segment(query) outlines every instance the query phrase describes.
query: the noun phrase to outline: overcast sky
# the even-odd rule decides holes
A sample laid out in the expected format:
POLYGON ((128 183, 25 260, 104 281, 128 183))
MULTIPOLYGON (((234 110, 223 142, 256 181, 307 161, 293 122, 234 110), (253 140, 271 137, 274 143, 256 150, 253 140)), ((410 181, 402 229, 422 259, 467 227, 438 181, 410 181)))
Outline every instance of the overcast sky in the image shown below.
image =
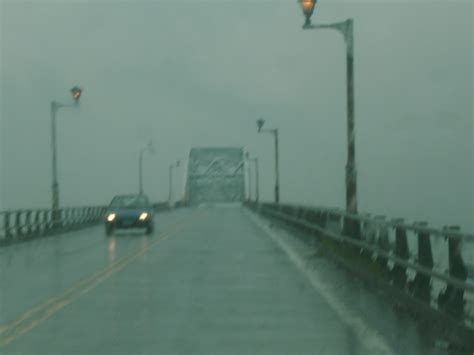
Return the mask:
MULTIPOLYGON (((342 37, 334 31, 302 31, 303 18, 296 1, 60 1, 0 1, 1 99, 1 209, 50 206, 51 192, 50 102, 54 99, 66 103, 70 101, 68 89, 77 84, 85 88, 79 109, 64 109, 58 112, 59 179, 62 205, 107 204, 114 194, 137 191, 138 150, 152 138, 156 154, 145 154, 145 191, 157 202, 168 198, 168 166, 173 160, 185 158, 191 146, 242 146, 261 159, 262 199, 271 200, 273 189, 273 148, 271 136, 257 134, 255 120, 262 115, 269 126, 281 129, 281 197, 283 201, 344 208, 344 181, 346 154, 345 57, 342 37)), ((319 0, 313 19, 316 24, 355 18, 356 149, 358 169, 360 210, 410 220, 428 220, 432 225, 457 224, 467 231, 474 230, 473 85, 473 37, 474 7, 472 1, 351 1, 319 0)))

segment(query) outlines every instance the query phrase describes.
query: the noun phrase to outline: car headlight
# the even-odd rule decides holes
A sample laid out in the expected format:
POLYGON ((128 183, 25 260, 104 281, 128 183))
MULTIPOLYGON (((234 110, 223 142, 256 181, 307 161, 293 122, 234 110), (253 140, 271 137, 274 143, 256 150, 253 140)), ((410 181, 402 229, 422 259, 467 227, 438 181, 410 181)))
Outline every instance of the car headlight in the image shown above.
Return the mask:
POLYGON ((139 220, 143 221, 147 219, 148 217, 148 213, 144 212, 140 214, 139 219, 139 220))
POLYGON ((114 213, 112 213, 107 216, 107 221, 110 222, 114 221, 116 217, 116 214, 114 213))

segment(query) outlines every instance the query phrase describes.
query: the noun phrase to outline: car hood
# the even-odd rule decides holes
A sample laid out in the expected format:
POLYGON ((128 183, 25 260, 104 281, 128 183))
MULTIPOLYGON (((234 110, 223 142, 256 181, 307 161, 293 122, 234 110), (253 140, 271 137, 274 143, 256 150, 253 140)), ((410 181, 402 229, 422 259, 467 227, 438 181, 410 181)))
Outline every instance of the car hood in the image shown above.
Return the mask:
POLYGON ((111 209, 107 211, 108 214, 113 213, 115 213, 117 217, 134 217, 138 218, 141 214, 145 212, 150 214, 150 211, 149 211, 145 209, 119 209, 115 210, 111 209))

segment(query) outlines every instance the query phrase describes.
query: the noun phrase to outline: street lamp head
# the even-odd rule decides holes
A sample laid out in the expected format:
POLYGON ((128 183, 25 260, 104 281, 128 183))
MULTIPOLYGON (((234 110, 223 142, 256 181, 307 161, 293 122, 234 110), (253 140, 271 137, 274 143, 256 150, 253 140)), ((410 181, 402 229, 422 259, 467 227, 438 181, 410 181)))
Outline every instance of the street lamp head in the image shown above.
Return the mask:
POLYGON ((305 23, 305 27, 306 26, 310 25, 311 22, 310 19, 313 13, 315 5, 317 1, 318 0, 297 0, 299 1, 304 15, 306 19, 305 23))
POLYGON ((259 118, 257 121, 258 132, 260 132, 265 122, 266 121, 262 118, 259 118))
POLYGON ((70 90, 71 92, 71 94, 76 103, 77 103, 80 98, 82 94, 82 89, 80 87, 76 86, 75 86, 70 90))

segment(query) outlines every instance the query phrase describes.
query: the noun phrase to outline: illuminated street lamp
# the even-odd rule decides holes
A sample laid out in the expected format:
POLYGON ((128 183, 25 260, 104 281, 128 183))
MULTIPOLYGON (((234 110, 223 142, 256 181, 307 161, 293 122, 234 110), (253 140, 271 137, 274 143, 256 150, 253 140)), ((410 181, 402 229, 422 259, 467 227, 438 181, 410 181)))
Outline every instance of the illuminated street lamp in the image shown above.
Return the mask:
POLYGON ((76 103, 77 103, 80 98, 80 97, 82 93, 82 89, 80 87, 76 86, 72 88, 71 91, 72 96, 76 103))
POLYGON ((258 118, 257 123, 258 133, 269 133, 274 135, 275 147, 275 186, 274 191, 275 201, 278 205, 280 199, 279 178, 279 130, 277 129, 263 129, 264 123, 265 125, 265 120, 262 118, 258 118))
POLYGON ((310 19, 313 13, 315 5, 317 1, 318 0, 299 0, 301 6, 306 19, 305 25, 310 25, 311 22, 310 19))
POLYGON ((82 94, 82 89, 76 86, 70 90, 72 97, 75 101, 74 104, 64 104, 53 100, 51 103, 50 114, 51 112, 51 136, 52 144, 51 142, 52 150, 52 216, 53 224, 56 226, 59 221, 59 186, 57 174, 57 151, 56 128, 56 116, 57 112, 60 108, 67 107, 74 107, 78 105, 80 98, 82 94))

